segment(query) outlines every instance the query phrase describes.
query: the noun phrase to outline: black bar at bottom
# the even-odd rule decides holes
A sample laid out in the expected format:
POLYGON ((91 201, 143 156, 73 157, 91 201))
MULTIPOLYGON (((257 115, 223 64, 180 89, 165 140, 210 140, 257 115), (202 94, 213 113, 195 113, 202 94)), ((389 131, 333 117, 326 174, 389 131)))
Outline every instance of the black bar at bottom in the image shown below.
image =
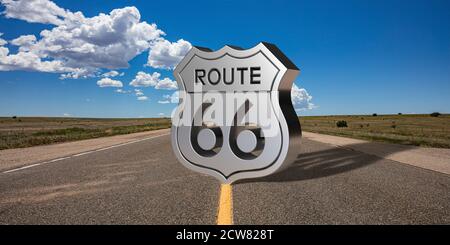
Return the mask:
POLYGON ((272 243, 278 241, 321 242, 334 242, 338 241, 351 242, 376 242, 399 241, 428 242, 441 239, 447 240, 445 235, 449 232, 449 226, 330 226, 326 225, 310 226, 242 226, 238 225, 232 226, 184 226, 180 225, 172 226, 134 226, 123 226, 111 225, 109 226, 0 226, 0 240, 14 242, 86 242, 91 241, 110 242, 148 242, 155 241, 194 242, 198 244, 205 244, 213 242, 223 242, 242 241, 256 243, 272 243))

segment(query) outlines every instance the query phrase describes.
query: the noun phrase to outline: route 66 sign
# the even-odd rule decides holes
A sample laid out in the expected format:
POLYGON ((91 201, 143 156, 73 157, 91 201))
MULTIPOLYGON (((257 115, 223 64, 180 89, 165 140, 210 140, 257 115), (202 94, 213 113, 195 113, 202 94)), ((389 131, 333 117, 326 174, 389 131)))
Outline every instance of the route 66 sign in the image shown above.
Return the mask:
POLYGON ((214 52, 206 48, 193 47, 174 70, 179 89, 179 104, 172 116, 171 140, 173 149, 178 160, 189 169, 216 177, 223 183, 231 183, 240 179, 262 177, 283 169, 297 158, 301 133, 300 125, 291 101, 290 93, 293 81, 300 71, 274 44, 260 43, 254 47, 246 50, 236 47, 226 46, 214 52))

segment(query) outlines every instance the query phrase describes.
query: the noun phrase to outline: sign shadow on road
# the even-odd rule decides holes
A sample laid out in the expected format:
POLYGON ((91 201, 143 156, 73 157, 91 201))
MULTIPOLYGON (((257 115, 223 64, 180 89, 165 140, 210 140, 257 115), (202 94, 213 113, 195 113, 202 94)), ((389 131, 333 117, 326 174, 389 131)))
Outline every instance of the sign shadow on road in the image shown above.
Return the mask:
POLYGON ((386 150, 382 156, 377 156, 358 151, 352 150, 355 148, 364 148, 369 146, 373 143, 368 142, 364 143, 352 144, 345 147, 341 147, 327 148, 322 150, 302 153, 297 155, 297 160, 288 168, 282 171, 266 177, 239 181, 235 184, 243 183, 262 182, 278 182, 299 181, 311 179, 327 177, 347 172, 373 164, 387 156, 405 150, 399 148, 386 150))

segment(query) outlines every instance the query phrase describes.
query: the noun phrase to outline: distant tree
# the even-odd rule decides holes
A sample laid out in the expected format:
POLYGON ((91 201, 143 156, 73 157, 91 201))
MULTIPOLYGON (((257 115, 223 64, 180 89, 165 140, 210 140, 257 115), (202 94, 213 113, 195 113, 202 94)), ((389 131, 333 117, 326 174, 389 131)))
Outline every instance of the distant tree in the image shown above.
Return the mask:
POLYGON ((442 114, 438 112, 434 112, 430 114, 430 116, 434 117, 438 117, 442 114))
POLYGON ((16 119, 17 117, 18 116, 13 116, 12 119, 16 119))
POLYGON ((372 116, 375 116, 373 117, 377 116, 377 113, 373 113, 372 116))
POLYGON ((340 120, 342 121, 337 121, 336 126, 340 128, 343 127, 348 127, 347 122, 344 120, 340 120))
POLYGON ((402 113, 398 113, 398 115, 402 115, 402 113))

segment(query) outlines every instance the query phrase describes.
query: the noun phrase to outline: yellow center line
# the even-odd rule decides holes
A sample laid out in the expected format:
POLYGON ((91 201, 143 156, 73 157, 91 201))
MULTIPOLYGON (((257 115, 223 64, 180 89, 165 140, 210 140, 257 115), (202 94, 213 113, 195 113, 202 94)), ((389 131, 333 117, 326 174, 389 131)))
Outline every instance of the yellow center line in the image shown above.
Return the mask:
POLYGON ((233 223, 233 207, 232 192, 232 188, 231 184, 221 184, 220 193, 219 204, 217 218, 217 224, 220 225, 232 225, 233 223))

